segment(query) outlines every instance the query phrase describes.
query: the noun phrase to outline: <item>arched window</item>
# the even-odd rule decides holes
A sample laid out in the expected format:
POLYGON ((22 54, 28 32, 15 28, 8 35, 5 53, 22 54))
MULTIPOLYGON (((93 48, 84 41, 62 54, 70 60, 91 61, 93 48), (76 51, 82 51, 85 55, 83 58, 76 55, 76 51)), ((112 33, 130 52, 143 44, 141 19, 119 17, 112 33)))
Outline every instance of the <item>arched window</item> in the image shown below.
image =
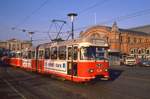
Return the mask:
POLYGON ((131 49, 130 52, 130 54, 134 54, 134 49, 131 49))
POLYGON ((135 37, 134 39, 134 43, 136 43, 137 42, 135 37))
POLYGON ((132 42, 131 41, 130 37, 128 37, 128 43, 132 42))
POLYGON ((138 52, 138 54, 141 54, 141 49, 139 49, 138 52))
POLYGON ((146 52, 146 54, 150 54, 150 49, 147 49, 146 52))
POLYGON ((94 39, 100 38, 100 35, 97 33, 95 33, 91 35, 91 38, 94 39))

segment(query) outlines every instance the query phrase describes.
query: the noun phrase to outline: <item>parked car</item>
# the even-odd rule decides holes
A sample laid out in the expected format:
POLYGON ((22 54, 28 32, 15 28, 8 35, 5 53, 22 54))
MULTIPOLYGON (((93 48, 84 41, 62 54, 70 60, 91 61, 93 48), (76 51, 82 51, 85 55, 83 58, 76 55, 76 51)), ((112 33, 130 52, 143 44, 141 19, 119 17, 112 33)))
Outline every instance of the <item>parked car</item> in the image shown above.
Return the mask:
POLYGON ((127 56, 124 61, 124 64, 127 65, 133 66, 137 64, 137 61, 135 57, 133 56, 127 56))
POLYGON ((150 60, 142 60, 139 65, 142 66, 144 66, 149 67, 150 65, 150 60))

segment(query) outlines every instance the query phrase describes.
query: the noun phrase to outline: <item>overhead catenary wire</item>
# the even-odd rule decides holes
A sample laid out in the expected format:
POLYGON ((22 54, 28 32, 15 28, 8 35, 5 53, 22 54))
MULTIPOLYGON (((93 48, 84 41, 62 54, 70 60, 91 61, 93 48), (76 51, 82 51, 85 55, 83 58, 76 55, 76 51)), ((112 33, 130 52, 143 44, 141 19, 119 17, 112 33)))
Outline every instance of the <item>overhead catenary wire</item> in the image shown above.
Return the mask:
MULTIPOLYGON (((149 14, 150 13, 150 9, 146 9, 146 10, 139 11, 129 14, 126 15, 113 18, 112 19, 101 22, 97 23, 100 24, 105 24, 115 21, 122 21, 136 17, 149 14)), ((93 8, 95 8, 94 5, 98 6, 98 3, 97 3, 93 5, 88 7, 87 8, 80 11, 79 10, 79 14, 80 14, 84 13, 93 8)), ((86 28, 92 26, 90 25, 82 27, 81 27, 74 29, 74 31, 78 31, 86 28)), ((108 0, 103 0, 104 4, 103 2, 104 5, 105 1, 110 1, 108 0)), ((57 32, 53 32, 49 31, 52 33, 56 33, 57 32)), ((68 33, 66 32, 60 32, 63 33, 68 33)), ((40 32, 43 33, 45 32, 40 32)))
POLYGON ((36 41, 46 41, 50 39, 45 39, 47 38, 43 39, 33 39, 34 43, 36 41))
MULTIPOLYGON (((118 21, 116 22, 122 21, 136 17, 138 17, 144 15, 150 14, 150 9, 145 9, 143 10, 142 10, 132 13, 127 14, 123 16, 120 16, 113 18, 112 19, 101 22, 100 22, 96 25, 101 24, 105 24, 110 23, 114 21, 118 21)), ((93 25, 87 25, 89 26, 80 27, 73 30, 76 31, 77 31, 85 29, 92 26, 93 25)), ((34 31, 37 33, 46 33, 48 32, 38 31, 34 31)), ((17 30, 26 31, 30 31, 32 30, 19 29, 17 30)), ((67 33, 72 31, 66 31, 64 32, 60 32, 63 33, 67 33)), ((58 33, 56 32, 52 32, 51 30, 51 33, 58 33)), ((69 39, 68 37, 67 39, 69 39)))
POLYGON ((49 33, 50 33, 51 27, 52 29, 53 24, 51 23, 48 30, 47 34, 50 40, 52 40, 52 39, 49 33))
MULTIPOLYGON (((101 24, 99 25, 110 23, 115 21, 120 22, 118 21, 122 21, 136 17, 138 17, 144 15, 150 14, 150 9, 146 9, 132 13, 122 16, 120 16, 113 18, 112 19, 100 22, 96 25, 98 25, 101 24)), ((82 29, 84 29, 92 26, 93 25, 89 25, 81 27, 74 29, 74 31, 84 30, 82 29)))
POLYGON ((79 15, 80 13, 80 15, 96 7, 101 6, 107 2, 111 0, 102 0, 104 1, 99 1, 92 5, 78 12, 79 15))
MULTIPOLYGON (((111 0, 102 0, 104 1, 99 1, 95 3, 94 4, 87 7, 82 10, 77 12, 78 15, 80 15, 90 10, 99 6, 101 6, 107 2, 111 0)), ((68 19, 66 18, 68 17, 64 17, 60 19, 65 20, 68 19)), ((93 1, 92 0, 92 2, 93 2, 93 1)))
MULTIPOLYGON (((104 1, 99 1, 92 5, 78 12, 77 11, 78 15, 80 15, 98 6, 100 6, 104 4, 109 1, 111 0, 102 0, 104 1)), ((60 19, 65 20, 68 18, 66 17, 60 19)), ((67 41, 69 39, 70 35, 70 33, 67 38, 67 41)), ((56 37, 57 39, 57 36, 56 37)))
MULTIPOLYGON (((15 30, 23 32, 34 32, 36 34, 45 34, 49 33, 54 34, 59 33, 55 31, 51 31, 51 27, 52 27, 50 24, 48 31, 44 31, 36 30, 29 29, 17 28, 15 30)), ((62 33, 68 33, 64 31, 65 32, 59 32, 62 33)), ((12 28, 12 30, 13 30, 13 29, 12 28)))
POLYGON ((21 22, 14 27, 13 26, 14 29, 20 26, 21 25, 22 25, 30 19, 31 17, 32 16, 39 11, 42 7, 46 5, 49 0, 45 0, 38 8, 32 11, 30 15, 26 16, 21 22))
MULTIPOLYGON (((29 20, 31 16, 41 9, 46 3, 47 5, 48 0, 45 0, 38 8, 33 11, 32 12, 31 14, 25 17, 23 21, 18 24, 14 27, 12 28, 13 30, 19 27, 19 26, 24 24, 27 20, 29 20)), ((87 11, 92 9, 105 3, 110 0, 102 0, 104 1, 99 1, 92 5, 78 12, 78 14, 83 14, 81 13, 87 12, 87 11)), ((23 31, 29 31, 31 30, 23 29, 23 31)), ((61 19, 65 19, 68 17, 63 17, 65 18, 61 18, 61 19)), ((33 31, 36 32, 38 31, 33 31)), ((56 24, 55 23, 55 25, 56 25, 56 24)), ((18 30, 19 30, 19 29, 18 28, 18 30)), ((50 39, 50 36, 49 37, 50 39)))
POLYGON ((127 19, 132 19, 130 18, 138 17, 144 15, 150 14, 150 9, 146 9, 132 13, 122 16, 116 17, 106 21, 101 22, 98 24, 104 24, 109 23, 115 21, 123 21, 127 19))

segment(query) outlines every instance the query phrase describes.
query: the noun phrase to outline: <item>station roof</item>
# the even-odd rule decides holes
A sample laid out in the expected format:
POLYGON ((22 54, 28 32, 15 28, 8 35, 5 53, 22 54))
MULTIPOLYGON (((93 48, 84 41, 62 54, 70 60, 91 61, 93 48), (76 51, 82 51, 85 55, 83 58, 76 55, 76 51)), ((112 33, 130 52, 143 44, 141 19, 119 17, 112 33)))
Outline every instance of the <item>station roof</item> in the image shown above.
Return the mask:
POLYGON ((140 26, 132 28, 129 29, 135 31, 144 32, 150 34, 150 25, 143 25, 145 26, 140 26))
MULTIPOLYGON (((135 28, 131 28, 127 29, 119 28, 117 29, 122 33, 131 33, 139 35, 150 35, 150 25, 146 25, 146 26, 137 27, 135 28)), ((85 31, 86 32, 92 29, 96 29, 99 28, 104 29, 108 31, 111 31, 113 29, 111 28, 113 27, 109 26, 95 25, 97 26, 93 26, 89 28, 85 31)), ((83 33, 84 33, 85 32, 83 32, 83 33)))

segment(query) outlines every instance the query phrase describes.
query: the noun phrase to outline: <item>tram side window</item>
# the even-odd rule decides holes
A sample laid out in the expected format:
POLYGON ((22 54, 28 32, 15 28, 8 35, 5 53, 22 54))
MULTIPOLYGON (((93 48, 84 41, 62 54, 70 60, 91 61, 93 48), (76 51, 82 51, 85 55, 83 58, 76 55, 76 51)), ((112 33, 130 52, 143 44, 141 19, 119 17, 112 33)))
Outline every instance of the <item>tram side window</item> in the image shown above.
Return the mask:
POLYGON ((74 60, 77 60, 78 57, 78 47, 75 47, 72 49, 72 47, 68 47, 68 60, 71 60, 72 58, 73 57, 74 60), (72 50, 74 50, 72 51, 72 50), (73 55, 73 56, 72 56, 73 55))
POLYGON ((19 58, 23 57, 22 56, 22 53, 19 53, 19 58))
POLYGON ((28 51, 28 59, 31 59, 32 54, 31 51, 28 51))
POLYGON ((51 50, 51 59, 57 59, 57 47, 52 47, 51 50))
MULTIPOLYGON (((87 60, 88 58, 88 52, 87 47, 81 47, 80 52, 80 59, 83 60, 87 60)), ((91 53, 92 53, 92 52, 91 51, 91 53)))
POLYGON ((74 47, 74 60, 77 60, 78 56, 78 47, 74 47))
POLYGON ((39 52, 39 58, 42 59, 44 58, 44 52, 45 51, 41 50, 39 52))
POLYGON ((16 58, 16 53, 11 53, 11 58, 16 58))
POLYGON ((32 51, 31 54, 31 58, 35 58, 35 51, 32 51))
POLYGON ((68 47, 68 60, 71 60, 72 54, 72 48, 70 47, 68 47))
POLYGON ((59 59, 61 60, 65 60, 66 58, 66 46, 62 46, 60 47, 59 48, 59 59))
POLYGON ((50 59, 50 48, 46 48, 45 51, 45 59, 50 59))
POLYGON ((28 56, 26 51, 22 53, 22 56, 25 60, 28 56))
POLYGON ((14 53, 16 54, 15 57, 15 58, 19 58, 19 57, 18 53, 14 53))
POLYGON ((16 53, 16 58, 20 58, 21 57, 21 53, 16 53))

